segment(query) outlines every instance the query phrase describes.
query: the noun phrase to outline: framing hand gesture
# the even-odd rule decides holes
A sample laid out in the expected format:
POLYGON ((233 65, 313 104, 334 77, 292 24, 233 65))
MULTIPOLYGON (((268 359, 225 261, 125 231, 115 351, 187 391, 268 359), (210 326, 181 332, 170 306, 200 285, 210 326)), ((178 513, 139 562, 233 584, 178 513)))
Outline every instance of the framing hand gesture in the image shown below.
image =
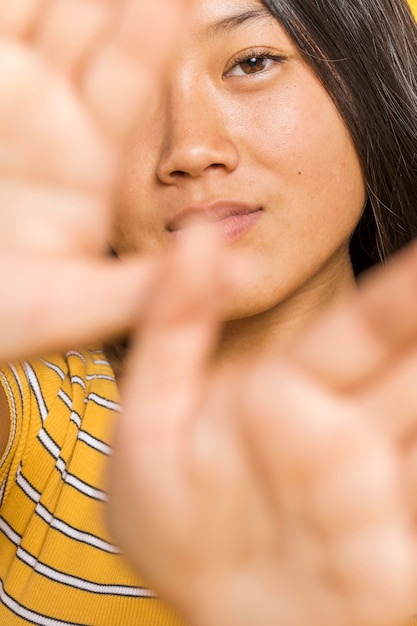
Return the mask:
POLYGON ((0 9, 0 93, 0 275, 4 294, 0 317, 0 360, 13 359, 98 339, 123 329, 131 321, 150 268, 142 262, 116 263, 105 258, 112 221, 112 206, 118 180, 119 163, 125 143, 140 115, 171 44, 181 13, 181 1, 91 0, 18 0, 2 3, 0 9), (17 333, 9 333, 12 325, 17 333))
POLYGON ((208 243, 195 233, 187 234, 154 293, 124 387, 125 413, 118 427, 111 477, 110 519, 122 546, 152 586, 170 600, 192 625, 283 626, 378 625, 400 623, 415 611, 411 601, 415 587, 416 537, 412 522, 414 515, 415 470, 410 463, 415 456, 416 377, 417 293, 415 285, 417 249, 413 248, 367 280, 357 296, 328 312, 284 353, 271 350, 256 361, 232 369, 212 366, 218 336, 212 302, 222 298, 218 282, 219 268, 208 243))

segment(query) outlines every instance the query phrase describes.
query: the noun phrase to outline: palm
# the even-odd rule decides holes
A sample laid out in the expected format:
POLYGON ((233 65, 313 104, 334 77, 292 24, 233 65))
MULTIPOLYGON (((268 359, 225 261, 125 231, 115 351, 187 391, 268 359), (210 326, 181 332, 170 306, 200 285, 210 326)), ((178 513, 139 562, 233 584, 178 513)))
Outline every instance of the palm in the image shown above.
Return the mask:
POLYGON ((394 623, 398 616, 397 609, 402 606, 405 616, 411 608, 407 603, 412 596, 412 590, 408 583, 412 577, 416 540, 408 526, 408 514, 401 483, 401 457, 376 428, 368 424, 360 402, 338 396, 289 365, 278 361, 270 373, 279 402, 275 401, 273 414, 267 400, 262 406, 261 394, 265 399, 265 387, 255 391, 256 405, 248 396, 242 410, 248 453, 248 468, 257 468, 257 487, 266 504, 263 517, 270 522, 270 550, 266 549, 263 555, 263 571, 269 572, 270 591, 281 590, 281 617, 287 618, 286 608, 290 604, 293 615, 284 621, 302 625, 311 623, 372 624, 394 623), (385 590, 391 600, 380 604, 380 596, 385 590), (276 546, 274 551, 274 529, 276 546))
POLYGON ((414 613, 416 535, 412 522, 415 509, 415 465, 407 469, 407 458, 415 458, 415 388, 416 355, 407 342, 416 341, 415 249, 370 280, 360 297, 322 315, 322 319, 284 353, 268 353, 243 368, 237 363, 232 370, 213 370, 210 356, 216 341, 213 305, 223 292, 218 283, 219 267, 228 268, 231 259, 208 254, 204 240, 191 233, 180 245, 169 264, 170 271, 157 287, 123 388, 125 412, 118 428, 111 478, 110 516, 120 542, 148 581, 179 608, 193 626, 272 624, 303 626, 314 624, 389 624, 414 613), (408 480, 414 485, 412 493, 407 492, 408 480))
POLYGON ((100 340, 115 333, 125 332, 134 317, 138 316, 138 301, 151 270, 138 260, 113 265, 104 255, 111 225, 113 197, 116 188, 120 157, 129 134, 138 117, 169 48, 179 21, 181 1, 93 0, 15 0, 0 4, 0 252, 0 275, 3 288, 10 295, 0 311, 0 361, 9 360, 100 340))
MULTIPOLYGON (((4 3, 0 13, 0 30, 2 34, 0 52, 1 100, 0 107, 1 159, 0 163, 2 207, 11 206, 10 199, 18 193, 23 198, 18 209, 7 215, 8 227, 0 229, 3 234, 0 247, 8 246, 13 225, 22 237, 22 245, 50 246, 57 250, 102 250, 105 244, 109 220, 110 197, 114 187, 118 160, 124 140, 144 103, 155 58, 161 56, 157 41, 146 58, 146 69, 142 54, 149 42, 145 36, 147 22, 154 18, 150 6, 136 10, 134 1, 124 3, 59 0, 42 9, 42 1, 27 3, 4 3), (37 216, 38 227, 33 228, 33 214, 37 216), (25 231, 23 225, 29 221, 32 228, 25 231)), ((166 30, 162 29, 161 40, 165 43, 166 30)))
MULTIPOLYGON (((124 451, 128 471, 123 472, 126 488, 138 498, 138 511, 133 502, 124 522, 125 541, 137 537, 129 546, 129 553, 152 584, 197 624, 196 615, 207 615, 207 624, 234 618, 238 613, 240 626, 258 623, 303 626, 311 624, 389 624, 399 607, 405 606, 411 593, 405 582, 412 576, 410 559, 415 542, 407 528, 395 454, 372 428, 367 429, 355 410, 322 394, 320 409, 317 396, 314 405, 319 415, 312 416, 308 388, 302 403, 297 403, 288 391, 292 382, 297 389, 305 387, 304 382, 283 375, 281 384, 275 380, 273 391, 279 395, 281 412, 270 417, 258 399, 253 409, 246 395, 244 408, 235 406, 233 417, 230 403, 212 405, 211 400, 199 415, 188 439, 177 453, 177 464, 166 474, 159 468, 151 478, 146 476, 148 457, 145 450, 132 449, 135 461, 124 451), (389 593, 390 602, 379 603, 380 593, 389 593)), ((169 462, 170 430, 166 424, 167 432, 158 436, 165 442, 154 462, 169 462)), ((147 409, 141 405, 139 387, 134 406, 125 408, 138 414, 147 409)), ((149 455, 154 454, 159 443, 148 440, 149 455)), ((233 388, 233 379, 222 383, 222 393, 233 388)), ((150 435, 138 431, 136 441, 150 435)), ((124 497, 119 483, 116 499, 124 497)), ((220 397, 213 389, 208 396, 220 397)))

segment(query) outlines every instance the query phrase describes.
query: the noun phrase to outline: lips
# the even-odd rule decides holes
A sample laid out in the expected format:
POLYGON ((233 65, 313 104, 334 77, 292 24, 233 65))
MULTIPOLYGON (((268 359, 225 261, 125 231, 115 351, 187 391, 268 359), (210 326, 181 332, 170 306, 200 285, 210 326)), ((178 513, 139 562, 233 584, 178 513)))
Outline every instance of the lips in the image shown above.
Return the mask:
POLYGON ((258 220, 263 209, 257 205, 248 204, 239 202, 222 201, 218 201, 210 204, 188 207, 175 215, 167 224, 167 231, 175 233, 197 223, 215 223, 226 238, 230 240, 235 239, 242 235, 252 227, 258 220))

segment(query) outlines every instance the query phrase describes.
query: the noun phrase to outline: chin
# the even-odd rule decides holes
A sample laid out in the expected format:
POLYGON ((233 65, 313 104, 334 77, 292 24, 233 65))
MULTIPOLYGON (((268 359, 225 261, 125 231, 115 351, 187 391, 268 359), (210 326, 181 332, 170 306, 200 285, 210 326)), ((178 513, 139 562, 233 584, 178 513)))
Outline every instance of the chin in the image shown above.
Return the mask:
POLYGON ((256 318, 259 316, 267 315, 280 306, 281 300, 279 299, 270 300, 272 299, 269 297, 264 299, 254 298, 253 294, 250 296, 246 295, 246 298, 243 294, 241 298, 235 295, 227 302, 226 302, 222 310, 222 320, 225 322, 231 322, 241 320, 248 320, 251 318, 256 318))

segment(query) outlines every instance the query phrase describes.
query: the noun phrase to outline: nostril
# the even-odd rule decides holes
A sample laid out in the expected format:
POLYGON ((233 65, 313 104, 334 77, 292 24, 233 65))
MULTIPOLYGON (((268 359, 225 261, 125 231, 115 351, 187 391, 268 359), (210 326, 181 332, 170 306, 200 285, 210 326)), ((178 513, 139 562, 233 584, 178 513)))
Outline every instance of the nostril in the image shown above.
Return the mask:
POLYGON ((186 172, 181 170, 176 170, 172 172, 171 172, 170 176, 173 177, 182 177, 186 175, 186 172))
POLYGON ((203 172, 212 169, 218 169, 224 167, 224 165, 220 163, 213 163, 202 169, 200 168, 194 170, 194 172, 190 167, 190 171, 178 170, 172 171, 170 174, 171 177, 177 177, 175 178, 182 177, 186 176, 193 177, 199 176, 203 172))
POLYGON ((170 144, 161 155, 157 167, 157 175, 159 179, 167 184, 174 184, 187 178, 195 178, 201 175, 205 172, 225 170, 230 172, 236 168, 239 160, 236 145, 226 137, 221 141, 217 139, 210 144, 206 136, 204 140, 198 141, 195 137, 192 142, 189 136, 181 141, 171 139, 170 144))

